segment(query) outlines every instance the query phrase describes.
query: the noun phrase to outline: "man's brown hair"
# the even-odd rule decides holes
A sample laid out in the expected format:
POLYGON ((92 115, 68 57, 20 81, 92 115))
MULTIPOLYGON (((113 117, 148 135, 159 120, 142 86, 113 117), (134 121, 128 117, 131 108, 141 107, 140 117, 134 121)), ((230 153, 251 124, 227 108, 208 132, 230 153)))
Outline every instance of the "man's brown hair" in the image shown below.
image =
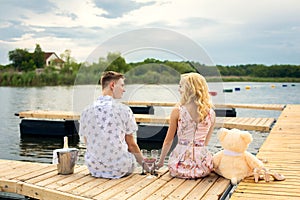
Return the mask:
POLYGON ((108 86, 111 81, 117 81, 122 78, 124 79, 125 78, 123 74, 117 72, 111 71, 104 71, 102 75, 100 81, 101 86, 102 84, 102 89, 103 89, 108 86))

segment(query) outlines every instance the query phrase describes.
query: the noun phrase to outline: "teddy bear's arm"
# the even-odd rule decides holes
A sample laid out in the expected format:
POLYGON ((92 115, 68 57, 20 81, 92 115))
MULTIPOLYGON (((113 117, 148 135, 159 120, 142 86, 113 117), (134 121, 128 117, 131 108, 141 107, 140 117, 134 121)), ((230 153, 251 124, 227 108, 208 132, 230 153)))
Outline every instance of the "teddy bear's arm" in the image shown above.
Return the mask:
POLYGON ((263 163, 255 156, 252 154, 248 152, 245 152, 245 158, 248 164, 251 169, 258 168, 259 168, 263 167, 263 163))

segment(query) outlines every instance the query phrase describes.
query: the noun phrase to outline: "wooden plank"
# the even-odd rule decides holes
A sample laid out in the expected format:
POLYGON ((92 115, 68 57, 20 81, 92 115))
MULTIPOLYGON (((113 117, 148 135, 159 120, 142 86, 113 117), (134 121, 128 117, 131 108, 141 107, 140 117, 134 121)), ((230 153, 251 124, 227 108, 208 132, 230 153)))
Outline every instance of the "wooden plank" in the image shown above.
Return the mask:
POLYGON ((1 177, 7 174, 7 172, 9 172, 17 169, 18 167, 23 165, 23 163, 18 161, 16 162, 8 160, 7 163, 3 162, 1 163, 0 168, 0 177, 1 177))
POLYGON ((150 115, 144 114, 134 114, 136 122, 143 123, 148 123, 165 124, 169 124, 169 118, 171 117, 167 116, 150 115))
POLYGON ((86 191, 86 192, 79 194, 87 198, 92 198, 105 191, 108 190, 116 185, 122 183, 120 182, 126 181, 130 179, 135 175, 133 174, 129 175, 131 176, 124 177, 120 179, 112 179, 108 181, 101 181, 101 179, 96 179, 95 181, 99 183, 97 186, 91 189, 86 191))
MULTIPOLYGON (((285 107, 285 105, 281 104, 215 104, 213 105, 217 108, 237 108, 254 109, 271 110, 275 110, 282 111, 285 107)), ((137 101, 131 101, 129 102, 122 102, 125 104, 132 106, 153 106, 172 107, 176 105, 178 103, 176 102, 155 102, 137 101)))
MULTIPOLYGON (((58 175, 58 174, 57 170, 52 170, 54 171, 50 171, 47 173, 37 177, 34 177, 26 181, 28 183, 34 183, 36 185, 41 186, 45 186, 49 185, 53 183, 55 183, 71 175, 58 175)), ((76 165, 74 171, 75 172, 77 172, 77 168, 80 168, 80 166, 76 165)))
POLYGON ((1 178, 0 179, 0 192, 4 192, 17 193, 17 182, 19 181, 15 180, 8 180, 1 178))
POLYGON ((214 173, 209 174, 206 178, 201 180, 202 181, 198 183, 188 195, 186 195, 184 199, 186 200, 189 199, 202 199, 207 192, 212 186, 218 178, 219 176, 214 173))
POLYGON ((131 185, 127 185, 127 187, 125 188, 117 194, 112 197, 112 199, 126 199, 132 196, 141 190, 145 187, 146 187, 154 181, 157 179, 151 179, 144 176, 144 178, 131 185))
POLYGON ((80 174, 83 176, 73 181, 68 183, 63 186, 58 188, 58 190, 65 192, 72 192, 73 194, 77 194, 79 193, 75 193, 72 191, 88 183, 94 179, 89 175, 80 174))
POLYGON ((24 181, 37 177, 39 177, 50 172, 55 171, 57 172, 57 167, 54 165, 50 165, 43 168, 42 168, 33 172, 25 174, 23 174, 17 177, 18 179, 19 180, 24 181))
POLYGON ((40 181, 41 182, 43 183, 46 180, 51 179, 53 177, 57 176, 58 172, 57 174, 57 170, 53 170, 39 176, 30 178, 31 179, 26 180, 27 183, 31 183, 34 184, 39 185, 40 181))
POLYGON ((23 175, 34 173, 34 172, 48 167, 48 166, 43 164, 37 163, 24 162, 22 166, 21 164, 17 169, 18 170, 13 170, 9 171, 4 175, 1 176, 4 177, 8 179, 13 179, 18 177, 19 176, 25 176, 23 175))
POLYGON ((243 193, 234 193, 230 198, 230 200, 263 200, 270 200, 270 199, 274 200, 299 200, 299 197, 297 196, 288 196, 288 199, 287 198, 287 196, 273 195, 271 196, 267 194, 261 194, 243 193))
MULTIPOLYGON (((114 199, 126 199, 132 196, 142 189, 144 188, 153 182, 157 180, 158 179, 149 178, 148 175, 141 175, 142 179, 141 179, 133 184, 129 185, 121 191, 116 195, 111 198, 114 199)), ((158 178, 165 180, 170 180, 173 178, 169 176, 168 172, 168 168, 165 166, 155 172, 158 173, 158 178)))
POLYGON ((257 184, 252 183, 247 185, 240 184, 235 191, 236 192, 250 193, 257 194, 267 194, 271 195, 294 196, 298 196, 300 199, 299 187, 297 188, 285 187, 282 185, 283 186, 274 187, 276 186, 269 183, 257 184), (266 187, 263 187, 264 186, 266 187))
POLYGON ((26 183, 18 183, 17 192, 19 194, 37 199, 50 200, 56 199, 63 200, 88 200, 87 198, 75 195, 68 193, 60 192, 62 191, 53 190, 38 186, 26 183))
POLYGON ((218 108, 236 108, 253 109, 269 110, 273 110, 282 111, 285 107, 287 105, 280 104, 215 104, 215 107, 218 108))
POLYGON ((146 199, 154 193, 161 187, 165 184, 167 183, 167 182, 161 179, 156 179, 156 180, 139 191, 132 196, 127 199, 130 200, 137 200, 146 199))
MULTIPOLYGON (((112 197, 117 195, 119 193, 127 188, 131 185, 144 179, 144 177, 136 174, 126 181, 121 182, 118 184, 113 185, 113 186, 101 193, 93 197, 93 199, 105 200, 106 199, 112 199, 112 197)), ((157 177, 153 178, 154 179, 157 177)))
POLYGON ((42 187, 46 187, 46 186, 51 184, 54 183, 54 184, 59 181, 65 178, 67 177, 65 176, 72 176, 70 175, 58 175, 56 171, 55 174, 55 175, 51 177, 47 178, 49 179, 44 179, 41 181, 36 183, 35 185, 42 186, 42 187))
POLYGON ((212 187, 210 188, 203 198, 204 199, 209 199, 211 200, 216 199, 216 200, 220 199, 222 195, 229 186, 230 188, 230 180, 226 179, 222 177, 219 177, 212 187))
POLYGON ((166 199, 182 199, 190 193, 203 179, 200 179, 196 180, 186 180, 180 185, 175 188, 174 191, 167 196, 166 199))
POLYGON ((123 102, 123 103, 128 105, 131 106, 158 106, 167 107, 171 107, 175 106, 177 102, 152 102, 146 101, 148 102, 144 101, 126 101, 128 102, 123 102))
POLYGON ((72 176, 66 176, 65 178, 58 181, 54 182, 51 184, 47 185, 47 188, 53 189, 57 189, 60 190, 60 188, 71 183, 76 180, 82 178, 84 176, 89 174, 89 172, 85 169, 87 169, 86 166, 79 166, 76 173, 72 174, 72 176), (84 171, 84 173, 79 173, 82 171, 84 171))
POLYGON ((109 179, 105 179, 97 178, 90 176, 88 177, 87 178, 87 179, 85 183, 80 185, 76 188, 72 190, 72 192, 73 194, 83 196, 84 193, 88 193, 88 191, 90 191, 97 187, 97 186, 109 181, 110 181, 109 179))
POLYGON ((150 197, 147 198, 147 200, 152 200, 165 199, 170 196, 170 194, 186 181, 183 179, 179 179, 173 178, 160 188, 153 193, 152 193, 150 197))
POLYGON ((53 111, 47 110, 34 110, 32 111, 27 111, 19 112, 18 114, 20 118, 31 118, 48 119, 54 119, 77 120, 80 118, 80 114, 72 112, 66 111, 59 111, 51 110, 53 111))

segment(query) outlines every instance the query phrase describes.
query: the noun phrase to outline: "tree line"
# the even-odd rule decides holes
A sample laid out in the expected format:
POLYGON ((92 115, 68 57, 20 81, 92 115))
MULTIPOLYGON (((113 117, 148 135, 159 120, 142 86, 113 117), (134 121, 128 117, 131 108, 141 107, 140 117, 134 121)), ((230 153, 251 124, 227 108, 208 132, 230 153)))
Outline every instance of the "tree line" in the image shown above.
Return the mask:
POLYGON ((280 78, 287 77, 300 78, 300 65, 290 65, 286 64, 276 65, 267 66, 260 64, 250 64, 246 65, 225 66, 217 66, 219 70, 221 75, 226 76, 240 76, 261 77, 267 77, 280 78))
POLYGON ((268 66, 260 64, 252 64, 229 66, 207 66, 195 61, 172 61, 166 60, 162 61, 154 58, 148 58, 141 62, 127 63, 120 53, 116 52, 109 52, 106 57, 101 57, 96 61, 92 63, 77 63, 71 55, 71 51, 67 50, 59 56, 64 60, 64 64, 59 68, 53 64, 49 66, 45 66, 44 53, 38 43, 33 53, 28 52, 26 49, 16 49, 8 53, 11 63, 4 66, 0 64, 0 86, 46 86, 63 85, 86 84, 97 84, 101 73, 106 70, 111 70, 120 72, 125 74, 127 83, 131 84, 158 84, 177 84, 182 73, 193 72, 198 72, 205 76, 209 81, 281 81, 300 82, 300 65, 274 65, 268 66), (37 70, 42 68, 42 71, 37 70))

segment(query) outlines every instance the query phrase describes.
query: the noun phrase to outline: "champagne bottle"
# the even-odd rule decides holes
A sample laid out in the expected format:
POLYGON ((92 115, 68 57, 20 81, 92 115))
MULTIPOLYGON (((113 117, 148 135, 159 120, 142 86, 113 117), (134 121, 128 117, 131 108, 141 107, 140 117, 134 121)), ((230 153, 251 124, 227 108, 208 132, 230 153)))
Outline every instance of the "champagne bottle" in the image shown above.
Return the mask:
POLYGON ((64 143, 63 148, 65 149, 69 148, 68 145, 68 137, 66 135, 64 138, 64 143))

